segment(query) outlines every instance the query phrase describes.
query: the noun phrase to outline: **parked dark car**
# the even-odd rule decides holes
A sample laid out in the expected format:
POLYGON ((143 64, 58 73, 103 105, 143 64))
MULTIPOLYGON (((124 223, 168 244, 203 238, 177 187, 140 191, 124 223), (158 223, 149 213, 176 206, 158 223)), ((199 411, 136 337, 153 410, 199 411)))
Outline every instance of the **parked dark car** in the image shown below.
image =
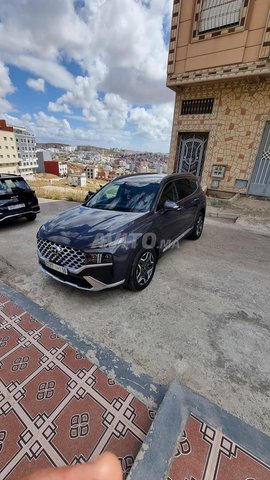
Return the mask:
POLYGON ((34 220, 40 211, 38 200, 35 193, 27 183, 22 176, 13 174, 0 174, 0 223, 11 219, 15 219, 21 217, 25 217, 29 221, 34 220))
POLYGON ((104 187, 83 204, 60 214, 42 226, 37 235, 38 258, 42 270, 61 282, 86 290, 100 290, 120 285, 124 285, 133 290, 141 290, 148 286, 153 277, 158 259, 164 252, 181 239, 185 237, 195 240, 201 236, 204 223, 206 204, 205 196, 196 178, 188 174, 163 175, 159 174, 143 174, 126 176, 115 179, 104 187))

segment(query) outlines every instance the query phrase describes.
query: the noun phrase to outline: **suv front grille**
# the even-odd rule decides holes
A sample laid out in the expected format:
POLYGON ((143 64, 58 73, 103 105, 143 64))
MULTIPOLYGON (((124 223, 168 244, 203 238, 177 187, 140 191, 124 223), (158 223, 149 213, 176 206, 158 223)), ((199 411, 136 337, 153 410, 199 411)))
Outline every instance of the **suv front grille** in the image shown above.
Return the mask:
POLYGON ((39 238, 38 237, 37 243, 38 251, 41 256, 46 259, 58 265, 69 268, 75 269, 75 270, 85 265, 86 263, 86 257, 84 252, 80 250, 76 250, 73 248, 66 246, 59 245, 53 242, 39 238))

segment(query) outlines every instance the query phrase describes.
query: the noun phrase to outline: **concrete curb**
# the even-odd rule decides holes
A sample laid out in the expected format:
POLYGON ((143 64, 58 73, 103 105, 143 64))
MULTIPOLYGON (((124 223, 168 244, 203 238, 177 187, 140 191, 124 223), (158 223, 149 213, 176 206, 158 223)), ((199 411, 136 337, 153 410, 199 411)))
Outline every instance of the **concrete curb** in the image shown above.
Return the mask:
POLYGON ((217 212, 209 211, 210 210, 206 211, 206 217, 210 217, 219 218, 223 219, 230 220, 234 223, 238 220, 239 216, 240 215, 230 213, 222 212, 217 212))
POLYGON ((234 416, 228 413, 210 401, 186 387, 175 379, 171 384, 166 394, 150 430, 130 472, 127 480, 161 480, 167 478, 171 462, 176 451, 178 441, 182 435, 190 413, 214 428, 221 430, 225 436, 268 465, 270 465, 270 437, 250 426, 234 416))

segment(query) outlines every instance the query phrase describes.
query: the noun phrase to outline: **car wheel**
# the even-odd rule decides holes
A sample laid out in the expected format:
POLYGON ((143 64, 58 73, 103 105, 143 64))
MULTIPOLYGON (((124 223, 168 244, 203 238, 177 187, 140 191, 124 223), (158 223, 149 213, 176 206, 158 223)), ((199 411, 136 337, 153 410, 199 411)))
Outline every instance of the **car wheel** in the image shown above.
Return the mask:
POLYGON ((138 253, 135 258, 132 265, 129 280, 126 286, 129 289, 135 291, 140 291, 147 287, 150 283, 154 275, 155 270, 157 261, 157 255, 154 249, 141 249, 138 253))
POLYGON ((28 221, 34 221, 36 219, 36 215, 35 213, 31 214, 33 213, 26 215, 27 222, 28 221))
POLYGON ((204 225, 204 220, 205 216, 203 212, 200 212, 197 217, 195 223, 194 227, 191 233, 187 238, 192 240, 196 240, 200 238, 202 234, 204 225))

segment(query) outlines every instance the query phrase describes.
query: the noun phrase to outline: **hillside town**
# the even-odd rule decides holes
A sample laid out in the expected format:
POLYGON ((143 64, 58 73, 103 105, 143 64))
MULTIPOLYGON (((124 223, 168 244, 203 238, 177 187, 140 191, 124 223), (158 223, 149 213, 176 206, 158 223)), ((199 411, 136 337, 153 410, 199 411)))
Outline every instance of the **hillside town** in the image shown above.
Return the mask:
POLYGON ((34 135, 24 127, 8 125, 3 118, 0 122, 0 172, 11 173, 18 173, 29 179, 35 179, 37 174, 49 174, 61 177, 68 177, 73 186, 85 186, 88 180, 98 180, 109 181, 117 177, 134 173, 167 173, 168 154, 122 150, 114 148, 108 149, 91 146, 74 146, 56 143, 37 143, 34 135))

